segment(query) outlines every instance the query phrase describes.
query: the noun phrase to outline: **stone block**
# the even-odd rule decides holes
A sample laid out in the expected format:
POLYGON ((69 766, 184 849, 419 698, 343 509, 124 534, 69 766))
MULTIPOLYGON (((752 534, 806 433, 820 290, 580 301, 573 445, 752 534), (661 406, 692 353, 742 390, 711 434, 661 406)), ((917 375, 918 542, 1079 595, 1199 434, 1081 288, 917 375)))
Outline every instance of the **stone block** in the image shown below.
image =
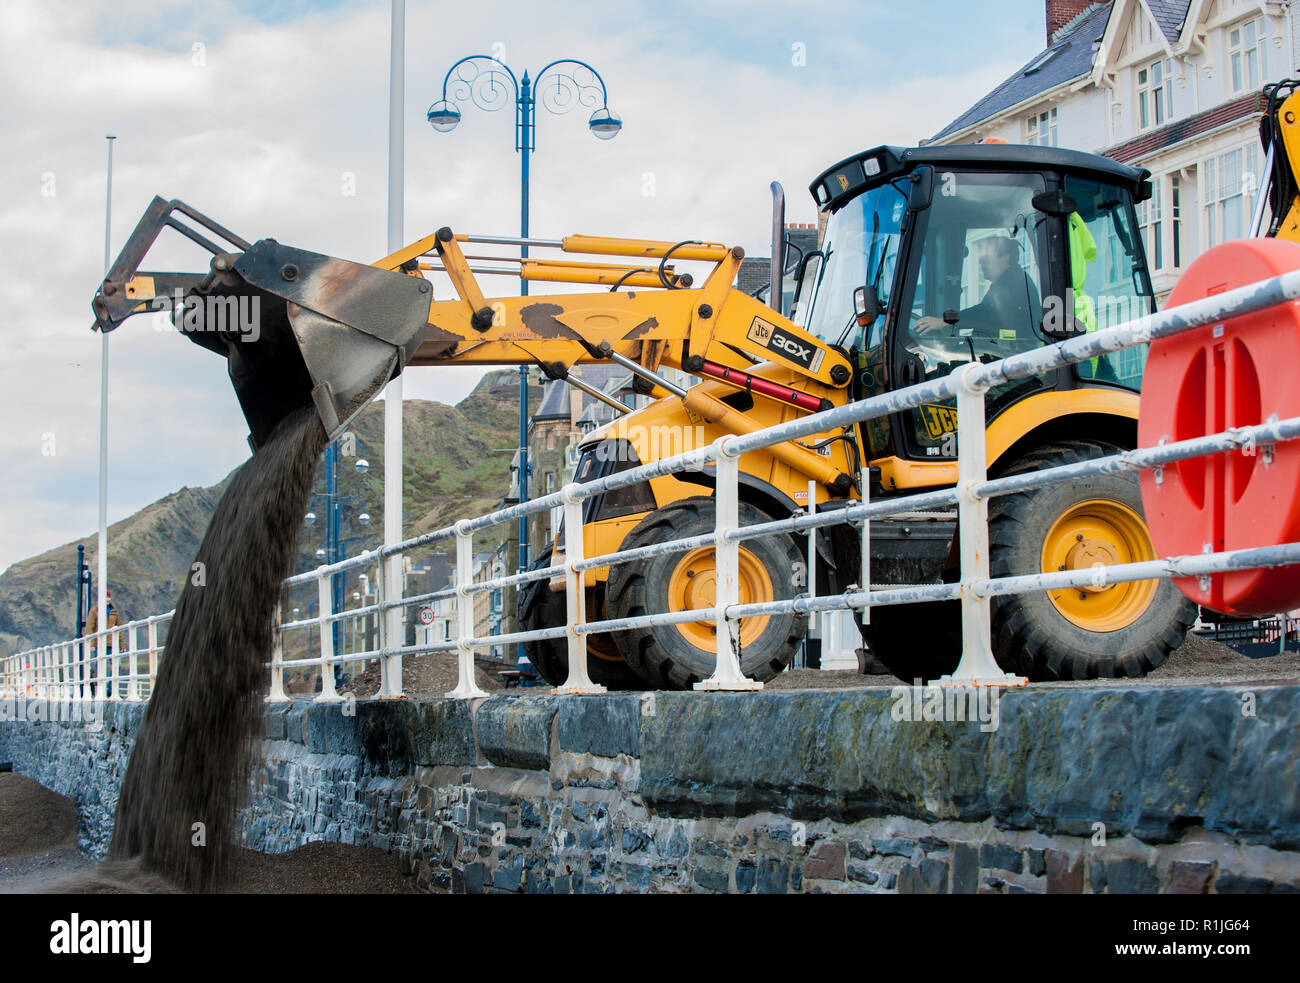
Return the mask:
POLYGON ((1062 851, 1050 850, 1045 851, 1044 863, 1047 883, 1046 894, 1079 894, 1083 892, 1084 880, 1084 863, 1081 856, 1073 856, 1062 851))
POLYGON ((537 770, 550 770, 551 725, 557 710, 556 698, 550 697, 498 697, 483 702, 477 709, 475 723, 478 748, 490 762, 498 766, 537 770))
POLYGON ((641 701, 638 695, 608 695, 568 698, 561 700, 558 708, 557 733, 561 750, 579 754, 589 754, 601 757, 615 757, 621 754, 633 757, 640 756, 641 701))
POLYGON ((841 880, 845 879, 845 848, 841 843, 822 842, 815 847, 803 867, 804 876, 810 879, 820 879, 841 880))
POLYGON ((1014 845, 1004 844, 991 844, 987 843, 982 846, 980 861, 982 867, 1019 873, 1023 871, 1023 861, 1020 849, 1014 845))
POLYGON ((1208 893, 1210 883, 1214 876, 1216 865, 1213 861, 1180 861, 1171 863, 1166 892, 1172 894, 1203 894, 1208 893))
POLYGON ((1158 893, 1160 889, 1159 879, 1154 868, 1143 860, 1125 859, 1108 862, 1106 866, 1106 879, 1109 894, 1139 894, 1158 893))
POLYGON ((740 860, 737 865, 735 871, 735 881, 737 893, 746 894, 754 890, 757 879, 757 869, 754 860, 740 860))
POLYGON ((948 874, 949 866, 946 861, 927 857, 917 865, 906 864, 899 870, 897 886, 899 894, 941 894, 948 893, 948 874))
POLYGON ((775 858, 769 858, 762 861, 757 868, 757 889, 759 894, 783 894, 787 893, 788 865, 786 861, 775 858))
POLYGON ((978 892, 980 864, 980 850, 971 844, 957 843, 953 845, 952 894, 974 894, 978 892))
POLYGON ((701 868, 697 868, 694 873, 693 880, 696 885, 706 891, 717 893, 726 893, 729 886, 729 879, 725 872, 712 871, 701 868))

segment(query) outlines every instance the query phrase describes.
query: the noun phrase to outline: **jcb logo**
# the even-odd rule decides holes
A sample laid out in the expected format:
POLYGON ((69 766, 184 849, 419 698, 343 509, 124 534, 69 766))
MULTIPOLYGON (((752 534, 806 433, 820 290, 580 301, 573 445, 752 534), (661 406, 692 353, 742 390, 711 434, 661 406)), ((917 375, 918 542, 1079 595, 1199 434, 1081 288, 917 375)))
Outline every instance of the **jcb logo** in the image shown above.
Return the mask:
POLYGON ((936 441, 946 434, 955 432, 957 428, 957 413, 955 407, 933 404, 924 404, 920 407, 928 436, 936 441))
POLYGON ((778 329, 775 325, 755 316, 747 335, 749 339, 790 360, 814 372, 818 370, 824 355, 824 351, 790 336, 778 329))

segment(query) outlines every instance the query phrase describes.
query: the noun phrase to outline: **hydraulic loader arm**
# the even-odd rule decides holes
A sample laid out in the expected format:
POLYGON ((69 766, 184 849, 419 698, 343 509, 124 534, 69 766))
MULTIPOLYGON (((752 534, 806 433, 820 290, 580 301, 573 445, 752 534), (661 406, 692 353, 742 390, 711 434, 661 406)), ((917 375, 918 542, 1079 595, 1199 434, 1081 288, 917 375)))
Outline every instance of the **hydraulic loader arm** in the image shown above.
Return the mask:
MULTIPOLYGON (((775 312, 732 286, 744 253, 740 248, 709 247, 719 253, 715 266, 701 287, 680 286, 672 277, 653 288, 542 296, 485 298, 453 233, 445 229, 410 248, 429 244, 441 263, 424 267, 444 270, 452 280, 459 298, 431 303, 424 337, 409 365, 530 363, 552 368, 624 356, 653 372, 662 364, 699 374, 706 362, 741 371, 758 362, 774 361, 830 389, 841 389, 849 379, 848 359, 775 312)), ((659 259, 674 248, 672 244, 573 237, 585 245, 609 243, 607 247, 659 259)), ((604 281, 616 283, 640 272, 645 285, 648 272, 631 267, 600 266, 604 281)), ((545 261, 524 261, 527 278, 555 279, 545 261)), ((404 251, 380 263, 411 264, 404 251)), ((594 266, 565 263, 564 268, 587 271, 594 266)))
MULTIPOLYGON (((539 364, 550 377, 574 382, 567 371, 579 362, 614 361, 637 374, 648 392, 680 396, 692 412, 741 434, 759 428, 745 414, 698 390, 682 391, 658 373, 661 364, 671 366, 811 412, 828 407, 852 377, 847 357, 732 286, 744 251, 702 242, 671 243, 572 236, 555 244, 564 251, 632 257, 639 265, 563 260, 521 260, 512 277, 613 287, 597 293, 485 298, 460 242, 484 240, 443 229, 369 266, 264 240, 250 244, 181 202, 154 198, 91 304, 100 330, 113 330, 132 314, 168 309, 178 329, 197 344, 224 355, 255 446, 261 446, 284 415, 311 401, 333 437, 393 378, 409 365, 539 364), (143 273, 138 269, 159 233, 170 226, 214 254, 208 273, 143 273), (774 362, 807 380, 802 386, 787 386, 748 371, 761 362, 774 362), (714 263, 701 288, 668 264, 669 259, 714 263), (423 271, 443 270, 454 284, 456 299, 436 300, 423 271)), ((799 470, 846 494, 850 480, 813 451, 791 442, 782 453, 799 470)))

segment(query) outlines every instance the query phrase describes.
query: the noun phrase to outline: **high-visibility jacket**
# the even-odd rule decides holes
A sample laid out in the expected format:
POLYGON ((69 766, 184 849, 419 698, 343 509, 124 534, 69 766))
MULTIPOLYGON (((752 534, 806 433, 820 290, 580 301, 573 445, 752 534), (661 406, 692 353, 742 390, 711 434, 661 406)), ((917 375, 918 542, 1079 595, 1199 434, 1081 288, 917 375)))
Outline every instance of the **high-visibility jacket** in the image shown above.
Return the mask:
MULTIPOLYGON (((1094 332, 1099 329, 1094 304, 1086 292, 1087 264, 1097 261, 1097 244, 1086 224, 1077 212, 1072 212, 1068 219, 1068 233, 1072 292, 1075 319, 1083 324, 1086 333, 1094 332)), ((1087 363, 1080 363, 1080 370, 1089 377, 1095 377, 1099 359, 1093 358, 1087 363)))

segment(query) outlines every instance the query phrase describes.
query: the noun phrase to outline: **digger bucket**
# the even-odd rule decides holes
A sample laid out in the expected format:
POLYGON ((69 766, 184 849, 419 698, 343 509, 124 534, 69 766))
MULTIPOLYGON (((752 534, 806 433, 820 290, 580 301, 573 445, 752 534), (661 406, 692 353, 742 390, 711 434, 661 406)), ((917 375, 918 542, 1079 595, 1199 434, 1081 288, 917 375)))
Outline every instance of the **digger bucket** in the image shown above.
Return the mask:
POLYGON ((98 329, 109 332, 132 314, 170 309, 172 321, 190 340, 227 358, 229 374, 250 431, 250 443, 255 450, 265 442, 281 419, 301 406, 312 402, 332 440, 401 370, 418 346, 427 323, 431 289, 424 279, 285 246, 269 238, 250 245, 180 202, 155 198, 92 301, 98 329), (164 226, 176 229, 214 253, 209 274, 141 273, 137 267, 164 226), (178 211, 241 251, 226 251, 203 234, 175 218, 178 211))

